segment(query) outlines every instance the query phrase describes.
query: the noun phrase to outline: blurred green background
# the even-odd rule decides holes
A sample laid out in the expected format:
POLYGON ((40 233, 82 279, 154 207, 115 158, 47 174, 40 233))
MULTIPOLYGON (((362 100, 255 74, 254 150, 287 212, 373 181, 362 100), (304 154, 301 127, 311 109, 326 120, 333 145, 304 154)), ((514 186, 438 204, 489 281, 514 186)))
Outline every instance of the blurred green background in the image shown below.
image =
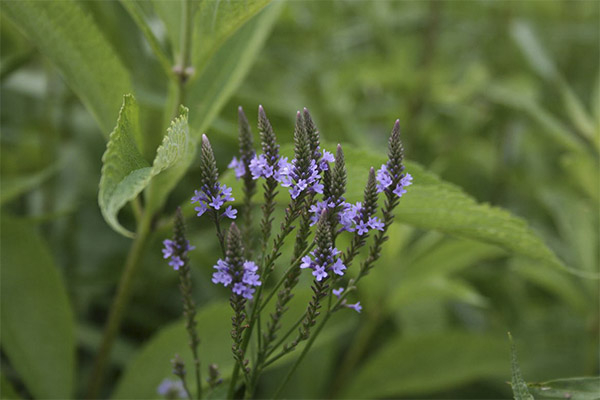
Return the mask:
MULTIPOLYGON (((482 202, 490 203, 523 218, 570 269, 583 273, 599 273, 599 219, 600 3, 596 1, 556 1, 287 1, 256 57, 244 55, 227 63, 248 62, 248 73, 236 84, 204 131, 209 135, 222 173, 237 150, 237 105, 243 106, 254 127, 257 106, 262 103, 282 144, 292 141, 294 111, 308 106, 324 140, 383 154, 393 122, 399 117, 407 156, 482 202)), ((510 330, 516 342, 523 373, 528 382, 573 376, 598 375, 599 282, 544 267, 541 263, 509 254, 495 246, 396 224, 378 267, 364 281, 357 295, 364 307, 361 316, 348 313, 334 321, 327 340, 310 355, 285 391, 289 398, 510 398, 510 355, 505 333, 510 330)), ((103 219, 96 200, 106 136, 50 60, 3 13, 1 31, 1 198, 3 218, 18 218, 36 231, 65 281, 76 324, 78 390, 83 389, 130 242, 109 228, 103 219)), ((132 359, 145 369, 138 356, 146 341, 182 314, 176 276, 161 258, 160 242, 171 233, 161 228, 151 238, 117 344, 105 393, 110 393, 121 375, 133 380, 132 359)), ((77 3, 96 23, 130 73, 137 98, 144 106, 145 129, 160 140, 169 93, 158 62, 121 2, 83 2, 77 3)), ((220 251, 209 224, 190 218, 188 226, 197 249, 192 256, 196 300, 201 307, 226 299, 226 293, 210 283, 211 268, 220 251)), ((167 201, 165 217, 190 197, 198 179, 197 160, 167 201)), ((267 372, 259 388, 259 396, 269 396, 285 370, 280 364, 267 372)), ((27 394, 20 376, 2 353, 2 373, 21 394, 27 394)), ((144 397, 121 381, 119 388, 121 397, 144 397)), ((159 38, 168 35, 155 18, 152 26, 159 38)), ((120 214, 125 226, 134 220, 128 207, 120 214)), ((210 316, 218 312, 208 308, 205 324, 219 326, 210 316)), ((229 357, 228 340, 220 352, 229 357)), ((154 393, 155 387, 147 387, 139 393, 154 393)), ((228 337, 227 325, 219 335, 228 337)))

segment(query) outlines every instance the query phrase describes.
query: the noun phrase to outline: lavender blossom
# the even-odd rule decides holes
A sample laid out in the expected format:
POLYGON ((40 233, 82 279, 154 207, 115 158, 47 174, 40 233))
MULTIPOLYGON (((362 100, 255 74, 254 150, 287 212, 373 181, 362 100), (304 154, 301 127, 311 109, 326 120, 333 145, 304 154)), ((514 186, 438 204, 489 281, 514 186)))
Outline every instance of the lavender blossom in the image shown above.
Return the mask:
MULTIPOLYGON (((197 212, 197 216, 202 216, 207 210, 211 209, 217 212, 226 202, 230 202, 235 200, 231 193, 232 193, 232 189, 226 185, 217 183, 212 189, 204 185, 200 190, 195 190, 195 194, 191 199, 191 203, 199 203, 199 206, 195 207, 195 211, 197 212)), ((224 216, 234 220, 236 217, 237 210, 233 210, 231 206, 228 206, 226 210, 218 217, 222 218, 224 216)))
POLYGON ((187 397, 187 394, 183 386, 183 383, 179 380, 173 380, 166 377, 160 384, 157 389, 157 393, 163 396, 168 399, 182 399, 187 397))
POLYGON ((237 157, 233 157, 232 161, 228 164, 228 168, 233 169, 238 180, 244 177, 246 173, 246 168, 242 160, 238 160, 237 157))
POLYGON ((357 312, 360 313, 362 310, 362 306, 360 305, 360 301, 354 304, 345 304, 345 307, 353 309, 357 312))
POLYGON ((180 270, 178 269, 184 265, 183 257, 187 256, 188 251, 195 249, 195 247, 190 245, 188 240, 186 242, 186 246, 184 247, 179 246, 176 241, 168 239, 163 240, 164 247, 162 250, 164 259, 170 258, 169 265, 175 270, 180 270))
MULTIPOLYGON (((377 172, 377 192, 380 193, 388 189, 393 183, 393 179, 389 172, 386 164, 383 164, 377 172)), ((404 188, 411 185, 413 180, 412 176, 408 173, 404 173, 400 175, 400 179, 398 183, 392 191, 396 196, 400 197, 408 191, 404 188)))
POLYGON ((260 286, 261 284, 259 276, 257 275, 258 267, 253 261, 245 261, 243 264, 243 270, 236 272, 226 260, 219 259, 214 267, 217 271, 213 273, 212 282, 216 284, 221 284, 226 287, 233 283, 232 288, 232 293, 242 296, 247 299, 252 299, 255 291, 253 287, 260 286))
POLYGON ((345 266, 341 259, 337 258, 341 251, 331 246, 327 248, 318 248, 314 250, 308 255, 304 256, 301 260, 300 268, 303 269, 310 268, 315 279, 319 282, 329 276, 329 273, 333 273, 340 276, 344 275, 345 266))

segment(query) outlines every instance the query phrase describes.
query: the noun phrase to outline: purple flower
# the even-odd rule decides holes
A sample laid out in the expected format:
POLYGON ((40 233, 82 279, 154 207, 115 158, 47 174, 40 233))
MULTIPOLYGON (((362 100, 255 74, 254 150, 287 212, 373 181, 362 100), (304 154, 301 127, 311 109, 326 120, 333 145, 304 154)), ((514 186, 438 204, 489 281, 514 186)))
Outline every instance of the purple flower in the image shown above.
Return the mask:
POLYGON ((179 270, 184 264, 182 257, 186 256, 189 251, 194 249, 195 247, 190 245, 188 240, 186 243, 185 248, 180 248, 176 241, 168 239, 163 240, 164 247, 162 250, 164 259, 170 258, 169 264, 175 270, 179 270))
POLYGON ((356 225, 357 233, 360 235, 362 235, 368 232, 370 227, 367 223, 363 221, 359 221, 356 225))
POLYGON ((393 193, 400 197, 407 192, 405 188, 406 187, 412 185, 412 179, 413 179, 411 175, 407 173, 402 177, 400 181, 396 187, 393 191, 393 193))
POLYGON ((376 217, 370 217, 367 223, 371 228, 372 229, 383 231, 384 227, 384 223, 376 217))
POLYGON ((186 398, 187 396, 186 392, 183 386, 182 381, 178 380, 173 380, 166 378, 160 384, 157 389, 157 393, 168 398, 186 398))
POLYGON ((345 288, 341 287, 337 289, 333 289, 332 291, 335 296, 339 299, 341 295, 341 293, 345 290, 343 289, 345 288))
POLYGON ((228 218, 232 219, 236 219, 237 210, 233 209, 232 206, 228 206, 226 210, 224 211, 223 216, 225 216, 228 218))
POLYGON ((303 269, 310 268, 317 281, 324 279, 329 276, 328 271, 341 276, 344 275, 344 271, 346 267, 340 258, 336 258, 341 252, 336 248, 330 247, 327 249, 320 249, 314 250, 308 255, 304 256, 301 260, 300 268, 303 269))
POLYGON ((274 172, 273 167, 269 164, 267 159, 264 154, 259 155, 255 155, 250 162, 249 167, 253 179, 258 179, 261 177, 267 178, 272 176, 274 172))
POLYGON ((261 285, 260 277, 256 272, 258 271, 258 267, 253 261, 245 261, 243 264, 243 270, 238 272, 233 271, 226 260, 219 259, 214 267, 217 271, 213 273, 212 282, 216 284, 221 284, 226 287, 233 283, 232 288, 232 292, 237 295, 243 296, 247 299, 251 299, 255 291, 254 287, 261 285))
MULTIPOLYGON (((195 211, 197 212, 197 216, 201 216, 210 209, 217 211, 227 202, 230 202, 235 200, 232 195, 232 189, 226 185, 217 183, 215 187, 211 189, 205 186, 200 189, 202 190, 195 190, 195 194, 191 199, 191 203, 199 203, 199 206, 195 207, 195 211)), ((226 210, 219 215, 219 218, 226 217, 231 219, 235 219, 237 211, 228 206, 226 210)))
POLYGON ((320 201, 310 207, 309 211, 312 213, 310 226, 314 225, 318 222, 319 218, 323 211, 329 208, 334 208, 335 206, 336 205, 332 202, 328 202, 327 200, 324 201, 320 201))
POLYGON ((360 305, 360 301, 354 304, 346 304, 345 307, 354 309, 356 312, 360 313, 362 310, 362 306, 360 305))
POLYGON ((309 167, 305 170, 301 170, 297 165, 296 159, 293 159, 291 163, 287 163, 287 158, 280 167, 278 172, 276 175, 276 179, 281 183, 282 187, 290 187, 289 192, 292 198, 295 199, 304 191, 308 189, 315 193, 322 193, 324 188, 320 181, 321 177, 320 172, 314 159, 311 159, 309 167))
POLYGON ((228 168, 234 169, 235 175, 236 175, 236 179, 239 179, 243 177, 246 173, 246 169, 244 164, 242 160, 241 159, 239 160, 235 157, 234 156, 232 160, 228 166, 228 168))
POLYGON ((378 182, 377 187, 377 193, 379 193, 383 191, 393 183, 392 178, 389 173, 385 164, 384 163, 378 171, 377 170, 377 174, 376 178, 378 182))

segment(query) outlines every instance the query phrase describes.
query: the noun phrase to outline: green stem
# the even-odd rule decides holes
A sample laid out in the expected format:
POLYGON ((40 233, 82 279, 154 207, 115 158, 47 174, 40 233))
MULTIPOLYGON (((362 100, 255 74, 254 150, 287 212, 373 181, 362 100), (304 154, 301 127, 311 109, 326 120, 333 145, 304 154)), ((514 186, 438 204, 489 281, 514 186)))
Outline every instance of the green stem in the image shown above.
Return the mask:
POLYGON ((120 279, 118 289, 112 305, 109 312, 108 321, 105 327, 99 350, 95 360, 88 389, 88 398, 96 398, 98 395, 103 382, 105 368, 110 355, 111 349, 119 329, 123 316, 128 304, 135 276, 141 260, 148 236, 151 230, 152 214, 144 213, 141 220, 136 236, 127 258, 124 270, 120 279))

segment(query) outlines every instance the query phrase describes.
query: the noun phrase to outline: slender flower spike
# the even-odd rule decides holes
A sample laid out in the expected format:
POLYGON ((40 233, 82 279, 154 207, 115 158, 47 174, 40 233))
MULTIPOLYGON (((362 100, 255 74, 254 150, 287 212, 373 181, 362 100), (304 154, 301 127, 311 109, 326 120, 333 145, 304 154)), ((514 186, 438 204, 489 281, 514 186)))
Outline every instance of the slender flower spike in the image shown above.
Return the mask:
MULTIPOLYGON (((244 178, 246 175, 250 164, 255 155, 255 152, 253 146, 253 141, 251 129, 248 121, 241 106, 238 109, 239 133, 239 144, 240 150, 239 159, 234 156, 227 168, 233 168, 237 179, 244 178)), ((252 181, 252 179, 245 179, 246 186, 251 185, 247 190, 252 191, 255 185, 252 181)))
POLYGON ((236 219, 237 210, 234 210, 231 206, 227 206, 223 212, 219 212, 226 202, 230 202, 235 200, 232 194, 232 189, 225 185, 218 182, 218 172, 211 145, 206 135, 202 135, 202 142, 201 163, 200 167, 201 183, 200 190, 195 190, 194 196, 191 198, 191 202, 200 204, 195 209, 197 216, 201 216, 209 210, 213 213, 215 218, 218 219, 225 217, 232 219, 236 219))
POLYGON ((241 243, 236 240, 239 236, 239 230, 233 223, 228 238, 228 247, 226 259, 219 259, 214 267, 215 271, 212 277, 212 282, 216 284, 221 284, 225 287, 230 287, 233 293, 246 299, 252 299, 255 291, 254 287, 262 285, 257 272, 259 267, 252 261, 244 261, 241 255, 243 251, 241 243), (232 228, 238 232, 238 236, 231 233, 232 228))
POLYGON ((330 225, 327 219, 327 211, 323 211, 320 218, 315 239, 317 246, 309 255, 304 256, 301 260, 300 269, 311 269, 316 281, 320 282, 333 274, 343 277, 346 267, 342 261, 338 256, 341 252, 337 248, 333 247, 330 229, 330 225))
POLYGON ((404 173, 403 158, 403 147, 400 138, 400 131, 399 120, 397 120, 391 134, 388 145, 388 162, 382 165, 377 172, 377 192, 390 192, 399 197, 406 193, 406 187, 412 184, 412 177, 409 173, 404 173))

